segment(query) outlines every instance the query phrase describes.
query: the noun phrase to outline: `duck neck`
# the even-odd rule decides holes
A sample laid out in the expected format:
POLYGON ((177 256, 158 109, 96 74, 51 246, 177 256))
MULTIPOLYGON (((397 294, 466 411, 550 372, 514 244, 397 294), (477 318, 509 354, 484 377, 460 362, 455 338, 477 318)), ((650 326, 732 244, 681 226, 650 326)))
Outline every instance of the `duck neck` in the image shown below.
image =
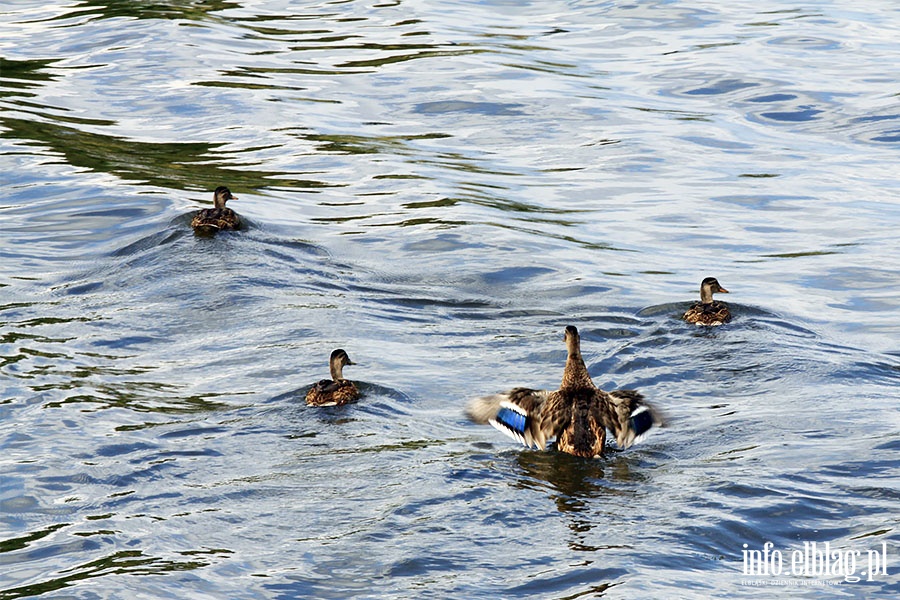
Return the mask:
POLYGON ((339 357, 330 361, 330 370, 331 376, 334 381, 339 381, 343 379, 342 372, 342 368, 343 366, 340 357, 339 357))
POLYGON ((214 204, 215 208, 220 209, 224 209, 226 205, 226 199, 224 194, 215 194, 214 200, 214 204))
POLYGON ((561 388, 586 387, 594 387, 585 364, 581 355, 579 345, 577 340, 569 341, 568 356, 561 385, 561 388))
POLYGON ((702 304, 711 304, 713 301, 713 294, 711 286, 703 285, 700 291, 702 304))

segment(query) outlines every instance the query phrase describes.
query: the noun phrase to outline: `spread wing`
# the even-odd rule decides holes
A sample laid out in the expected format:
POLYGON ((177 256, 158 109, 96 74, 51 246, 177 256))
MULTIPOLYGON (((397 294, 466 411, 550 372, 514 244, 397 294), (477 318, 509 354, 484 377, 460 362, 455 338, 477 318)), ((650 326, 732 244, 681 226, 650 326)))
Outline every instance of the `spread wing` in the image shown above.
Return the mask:
POLYGON ((466 409, 467 416, 474 422, 482 424, 490 424, 507 435, 529 447, 545 448, 548 437, 547 432, 551 430, 544 421, 545 405, 553 395, 551 391, 516 388, 505 393, 476 398, 469 403, 466 409))
POLYGON ((653 427, 662 425, 662 418, 653 406, 645 402, 641 394, 633 390, 619 390, 608 393, 597 389, 592 406, 592 416, 614 434, 618 447, 623 449, 641 441, 653 427))

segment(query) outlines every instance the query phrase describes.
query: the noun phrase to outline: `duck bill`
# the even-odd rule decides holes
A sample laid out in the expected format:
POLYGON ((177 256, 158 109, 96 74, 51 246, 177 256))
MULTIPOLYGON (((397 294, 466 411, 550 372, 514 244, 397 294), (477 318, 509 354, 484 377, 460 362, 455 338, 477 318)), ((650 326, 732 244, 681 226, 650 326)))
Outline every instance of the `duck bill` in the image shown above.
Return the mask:
POLYGON ((718 292, 721 293, 730 293, 727 289, 723 288, 720 285, 718 292))

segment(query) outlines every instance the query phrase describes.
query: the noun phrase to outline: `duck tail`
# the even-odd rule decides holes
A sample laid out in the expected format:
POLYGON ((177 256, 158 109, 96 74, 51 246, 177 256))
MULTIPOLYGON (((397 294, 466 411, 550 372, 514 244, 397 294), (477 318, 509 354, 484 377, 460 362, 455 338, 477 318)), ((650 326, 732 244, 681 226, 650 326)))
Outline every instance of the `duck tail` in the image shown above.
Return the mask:
POLYGON ((220 229, 219 225, 215 222, 195 220, 191 225, 195 232, 202 235, 213 235, 219 231, 220 229))

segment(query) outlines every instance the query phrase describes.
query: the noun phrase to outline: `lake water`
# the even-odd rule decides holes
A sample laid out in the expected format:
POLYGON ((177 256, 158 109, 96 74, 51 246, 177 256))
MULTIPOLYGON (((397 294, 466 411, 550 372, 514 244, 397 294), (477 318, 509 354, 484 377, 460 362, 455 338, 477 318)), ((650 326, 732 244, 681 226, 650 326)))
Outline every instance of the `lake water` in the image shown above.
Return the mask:
POLYGON ((516 598, 899 597, 900 593, 900 242, 900 110, 896 80, 900 11, 893 2, 617 2, 240 1, 129 2, 13 0, 0 8, 0 257, 0 598, 516 598), (521 385, 553 388, 561 380, 564 328, 580 328, 586 362, 598 386, 636 388, 664 412, 668 424, 638 446, 591 461, 521 448, 494 429, 469 423, 462 412, 467 399, 521 385), (360 403, 337 408, 307 409, 303 392, 327 373, 327 355, 339 346, 358 364, 345 371, 364 391, 360 403), (229 185, 248 228, 206 239, 190 232, 190 213, 210 204, 215 186, 229 185), (709 274, 728 287, 734 322, 711 330, 677 320, 709 274), (807 558, 826 546, 840 556, 825 575, 807 558), (747 557, 764 557, 765 570, 747 574, 747 557))

